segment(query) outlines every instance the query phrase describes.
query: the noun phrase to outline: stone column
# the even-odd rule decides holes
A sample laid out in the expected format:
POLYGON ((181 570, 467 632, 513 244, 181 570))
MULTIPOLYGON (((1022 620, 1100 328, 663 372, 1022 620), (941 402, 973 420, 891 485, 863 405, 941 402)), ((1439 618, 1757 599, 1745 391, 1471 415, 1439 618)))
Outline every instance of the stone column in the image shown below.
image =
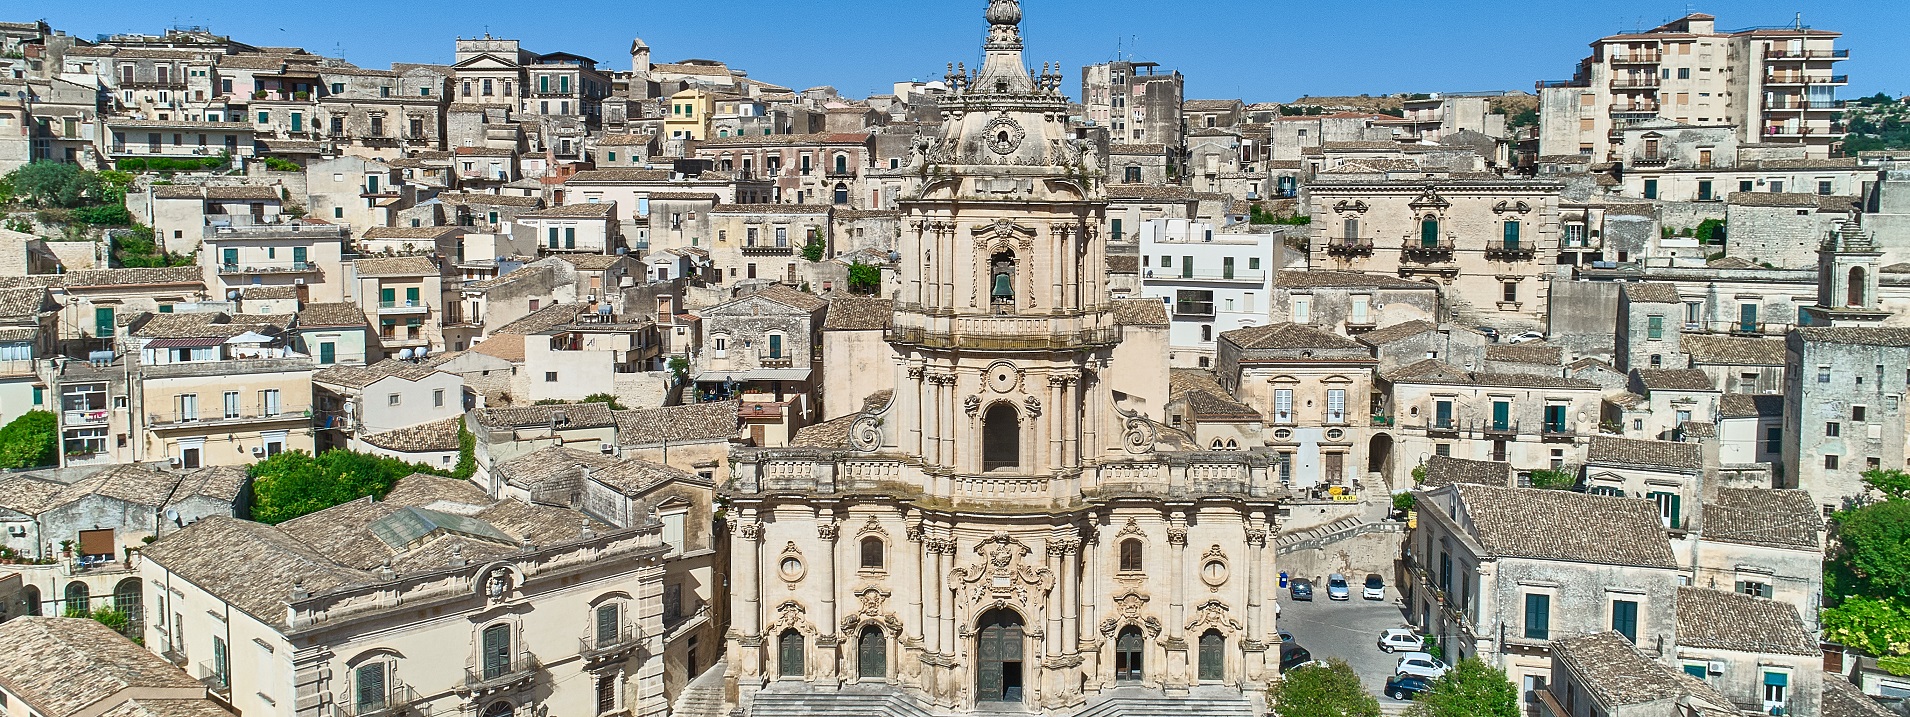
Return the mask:
POLYGON ((763 668, 761 610, 761 553, 760 542, 764 525, 756 521, 755 509, 746 509, 737 527, 735 545, 740 554, 737 567, 735 596, 740 598, 740 605, 734 617, 740 646, 739 684, 744 691, 752 692, 763 685, 763 668))
POLYGON ((837 575, 839 526, 828 508, 818 508, 816 518, 822 553, 815 561, 820 573, 818 577, 823 591, 818 610, 816 650, 822 658, 817 671, 817 685, 832 690, 840 685, 840 645, 842 638, 837 632, 837 597, 839 590, 837 575))
POLYGON ((1049 437, 1051 470, 1061 470, 1067 466, 1065 458, 1066 423, 1073 407, 1063 401, 1068 378, 1061 374, 1054 374, 1048 378, 1048 401, 1051 408, 1051 418, 1046 424, 1053 429, 1049 437))
POLYGON ((1086 578, 1081 583, 1089 588, 1084 591, 1076 590, 1080 609, 1079 628, 1075 635, 1076 649, 1082 652, 1083 660, 1081 668, 1091 689, 1099 689, 1099 650, 1093 645, 1098 629, 1097 601, 1100 594, 1106 592, 1102 566, 1101 546, 1096 531, 1100 521, 1099 514, 1090 514, 1088 526, 1082 530, 1083 539, 1081 569, 1086 578))
POLYGON ((1248 590, 1245 631, 1241 644, 1244 652, 1243 686, 1264 686, 1268 676, 1266 672, 1266 655, 1271 646, 1263 633, 1274 633, 1277 626, 1266 625, 1264 610, 1267 576, 1273 572, 1272 566, 1264 564, 1267 533, 1262 523, 1250 515, 1246 533, 1247 549, 1246 553, 1248 590))
POLYGON ((1168 532, 1171 590, 1167 646, 1168 669, 1162 684, 1170 690, 1184 690, 1188 684, 1186 672, 1187 664, 1187 644, 1184 632, 1187 572, 1186 567, 1188 538, 1185 514, 1176 510, 1171 516, 1168 532))

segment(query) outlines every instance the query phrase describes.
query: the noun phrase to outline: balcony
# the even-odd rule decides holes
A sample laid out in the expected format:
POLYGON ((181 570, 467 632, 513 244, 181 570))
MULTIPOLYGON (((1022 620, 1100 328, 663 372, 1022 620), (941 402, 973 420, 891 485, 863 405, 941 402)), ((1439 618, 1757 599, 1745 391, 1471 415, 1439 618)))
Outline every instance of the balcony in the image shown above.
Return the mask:
POLYGON ((831 179, 850 179, 855 177, 857 173, 855 167, 845 167, 843 168, 832 168, 825 171, 825 177, 831 179))
POLYGON ((1487 258, 1505 261, 1524 261, 1531 260, 1535 255, 1534 243, 1517 240, 1488 240, 1484 253, 1487 258))
POLYGON ((286 262, 281 264, 271 265, 256 265, 220 264, 218 271, 220 275, 257 275, 280 274, 314 274, 320 272, 319 265, 309 262, 286 262))
POLYGON ((1424 430, 1428 436, 1442 436, 1455 437, 1459 435, 1460 431, 1459 423, 1451 419, 1441 420, 1436 419, 1425 423, 1424 430))
POLYGON ((1483 420, 1479 424, 1480 432, 1488 437, 1504 438, 1517 436, 1519 432, 1519 422, 1496 420, 1483 420))
POLYGON ((1825 50, 1819 49, 1795 49, 1784 47, 1772 47, 1764 52, 1764 58, 1768 60, 1841 60, 1849 58, 1849 49, 1842 49, 1825 50))
POLYGON ((1210 318, 1215 315, 1214 302, 1196 302, 1190 301, 1188 302, 1177 302, 1174 306, 1174 315, 1178 317, 1201 318, 1210 318))
POLYGON ((618 659, 636 650, 642 643, 644 636, 636 624, 623 624, 613 631, 601 634, 594 630, 590 634, 579 638, 579 653, 587 663, 618 659))
POLYGON ((1405 259, 1422 263, 1429 263, 1451 261, 1454 253, 1454 239, 1449 236, 1431 239, 1421 237, 1406 239, 1402 246, 1402 254, 1405 259))
POLYGON ((1177 273, 1172 271, 1158 272, 1150 269, 1143 274, 1145 280, 1173 283, 1178 280, 1184 282, 1244 282, 1256 284, 1263 284, 1268 274, 1262 269, 1224 269, 1219 272, 1182 271, 1177 273))
POLYGON ((1781 138, 1803 138, 1813 136, 1840 136, 1846 133, 1846 126, 1842 123, 1829 123, 1827 127, 1815 127, 1807 125, 1784 125, 1766 126, 1763 136, 1781 138))
POLYGON ((1639 102, 1635 103, 1613 104, 1608 109, 1608 113, 1615 116, 1633 114, 1655 114, 1660 111, 1661 105, 1656 102, 1639 102))
POLYGON ((1779 110, 1840 110, 1846 108, 1848 102, 1844 100, 1809 100, 1798 97, 1789 97, 1776 99, 1766 103, 1766 111, 1779 110))
POLYGON ((0 360, 0 377, 31 376, 36 374, 36 361, 32 359, 16 359, 14 360, 0 360))
POLYGON ((1651 168, 1664 167, 1668 165, 1671 159, 1669 156, 1661 155, 1650 155, 1632 158, 1630 166, 1642 168, 1651 168))
POLYGON ((427 314, 431 312, 431 307, 425 302, 421 300, 392 300, 386 301, 380 300, 377 312, 382 315, 389 314, 427 314))
POLYGON ((1327 240, 1325 251, 1330 256, 1350 257, 1355 256, 1372 256, 1374 249, 1374 240, 1369 237, 1341 237, 1327 240))
POLYGON ((1848 84, 1848 75, 1820 75, 1800 73, 1771 73, 1764 77, 1764 85, 1843 85, 1848 84))
POLYGON ((392 685, 386 693, 378 695, 367 695, 368 699, 359 702, 360 695, 353 693, 352 699, 341 704, 341 710, 346 717, 397 717, 414 714, 429 714, 429 709, 422 709, 419 692, 400 681, 392 685))
POLYGON ((222 699, 230 700, 231 689, 228 671, 210 661, 198 662, 199 681, 211 692, 222 699))
POLYGON ((95 409, 67 410, 62 412, 62 418, 61 425, 65 427, 102 426, 108 423, 111 414, 107 409, 95 409))
MULTIPOLYGON (((1009 316, 926 318, 928 325, 898 325, 886 331, 886 339, 892 343, 913 344, 936 348, 986 348, 996 350, 1059 350, 1112 345, 1120 340, 1121 331, 1118 327, 1101 325, 1084 317, 1022 317, 1009 316)), ((898 321, 919 322, 922 318, 898 315, 898 321)))
POLYGON ((1574 442, 1579 435, 1566 424, 1548 422, 1543 425, 1541 433, 1541 440, 1547 442, 1574 442))
POLYGON ((507 660, 494 662, 486 661, 481 664, 466 664, 463 690, 468 693, 486 695, 518 688, 530 684, 543 670, 541 663, 532 653, 525 652, 513 656, 507 660))
POLYGON ((1614 65, 1627 64, 1656 64, 1662 61, 1662 53, 1654 52, 1640 52, 1642 53, 1619 54, 1611 56, 1610 63, 1614 65))
POLYGON ((233 412, 213 411, 184 412, 176 410, 147 414, 149 428, 156 430, 164 428, 233 425, 256 422, 306 421, 312 416, 308 406, 294 406, 270 407, 242 406, 233 412))
POLYGON ((1661 82, 1660 78, 1653 76, 1633 76, 1613 79, 1609 86, 1614 89, 1650 89, 1659 87, 1661 82))
POLYGON ((746 245, 739 250, 745 255, 778 256, 789 256, 794 254, 794 247, 786 245, 782 246, 768 245, 746 245))

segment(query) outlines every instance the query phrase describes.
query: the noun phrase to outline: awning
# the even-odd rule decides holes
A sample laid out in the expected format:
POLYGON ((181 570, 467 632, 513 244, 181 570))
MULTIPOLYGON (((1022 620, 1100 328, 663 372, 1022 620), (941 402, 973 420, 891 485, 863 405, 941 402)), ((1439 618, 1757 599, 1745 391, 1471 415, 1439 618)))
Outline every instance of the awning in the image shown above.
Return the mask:
POLYGON ((202 348, 215 347, 225 343, 227 339, 220 337, 193 337, 191 338, 159 338, 148 341, 143 347, 149 349, 182 348, 202 348))
POLYGON ((698 374, 694 379, 700 383, 748 382, 755 381, 808 381, 812 371, 807 368, 788 368, 786 369, 760 369, 737 371, 710 371, 698 374))

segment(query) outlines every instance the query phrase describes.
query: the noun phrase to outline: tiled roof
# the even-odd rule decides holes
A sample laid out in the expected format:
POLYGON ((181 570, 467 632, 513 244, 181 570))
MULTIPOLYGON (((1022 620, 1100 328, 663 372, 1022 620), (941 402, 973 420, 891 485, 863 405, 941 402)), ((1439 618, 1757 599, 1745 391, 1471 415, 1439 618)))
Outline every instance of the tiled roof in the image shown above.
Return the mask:
POLYGON ((18 288, 0 289, 0 318, 18 320, 36 316, 48 308, 48 291, 42 287, 26 287, 18 288))
POLYGON ((666 465, 638 459, 623 459, 601 470, 593 471, 591 478, 609 488, 626 496, 635 497, 662 483, 669 481, 685 481, 710 484, 695 475, 666 465))
POLYGON ((446 225, 446 226, 396 227, 372 227, 365 230, 363 238, 369 240, 394 239, 436 239, 466 233, 464 227, 446 225))
POLYGON ((1489 361, 1531 364, 1547 366, 1560 366, 1563 361, 1563 348, 1536 342, 1528 342, 1520 344, 1491 344, 1486 347, 1485 358, 1489 361))
POLYGON ((296 299, 299 294, 299 287, 290 285, 258 285, 244 287, 242 291, 243 298, 247 300, 288 299, 296 299))
POLYGON ((231 316, 221 312, 195 312, 197 313, 141 314, 132 323, 131 335, 141 338, 229 338, 250 332, 266 334, 278 334, 281 329, 276 322, 284 322, 291 317, 279 316, 270 321, 258 321, 256 316, 231 316))
POLYGON ((1749 394, 1729 393, 1722 395, 1720 403, 1720 416, 1724 418, 1740 418, 1777 417, 1782 415, 1784 400, 1783 396, 1778 394, 1749 394))
POLYGON ((309 303, 295 315, 299 328, 363 326, 368 323, 363 308, 349 302, 309 303))
POLYGON ((363 277, 408 276, 429 276, 439 274, 439 269, 431 258, 423 256, 398 256, 394 257, 371 257, 361 258, 354 261, 357 275, 363 277))
POLYGON ((594 472, 606 469, 616 464, 620 459, 593 451, 583 451, 561 446, 549 446, 496 464, 494 470, 510 485, 532 490, 548 489, 560 494, 574 493, 581 488, 584 472, 581 468, 594 472))
POLYGON ((1682 299, 1678 294, 1676 286, 1668 283, 1633 283, 1624 285, 1624 291, 1629 300, 1635 303, 1682 303, 1682 299))
POLYGON ((711 208, 711 213, 724 214, 783 214, 826 215, 831 212, 831 205, 793 204, 766 204, 718 204, 711 208))
POLYGON ((542 199, 537 197, 470 192, 442 192, 435 197, 444 204, 457 205, 502 206, 535 207, 542 205, 542 199))
POLYGON ((1167 147, 1163 144, 1109 144, 1108 149, 1108 155, 1143 155, 1156 156, 1165 155, 1167 147))
POLYGON ((244 469, 230 466, 215 466, 200 469, 182 476, 169 499, 169 503, 177 503, 188 498, 203 497, 226 501, 236 501, 251 479, 244 469))
POLYGON ((1504 462, 1472 460, 1439 455, 1433 455, 1427 459, 1424 473, 1425 479, 1420 488, 1427 490, 1456 483, 1466 483, 1499 487, 1512 487, 1513 472, 1510 464, 1504 462))
POLYGON ((886 329, 893 323, 893 300, 849 295, 834 295, 829 298, 829 308, 822 330, 867 330, 886 329))
POLYGON ((1109 274, 1134 274, 1139 272, 1139 255, 1107 255, 1105 259, 1105 265, 1109 274))
POLYGON ((1107 186, 1107 197, 1112 200, 1126 199, 1133 200, 1178 200, 1185 201, 1193 199, 1191 192, 1184 187, 1129 184, 1120 184, 1107 186))
POLYGON ((644 445, 673 441, 725 440, 735 435, 738 429, 738 401, 726 401, 613 412, 619 445, 644 445))
POLYGON ((1756 192, 1733 192, 1727 195, 1727 204, 1743 206, 1803 208, 1816 208, 1818 204, 1818 195, 1802 193, 1756 192))
POLYGON ((1699 369, 1634 369, 1642 385, 1648 390, 1685 391, 1718 391, 1709 374, 1699 369))
POLYGON ((1758 268, 1758 265, 1750 260, 1739 257, 1726 256, 1721 258, 1707 261, 1706 266, 1713 269, 1751 269, 1758 268))
POLYGON ((1552 654, 1565 667, 1579 676, 1578 683, 1585 688, 1591 697, 1610 711, 1623 706, 1688 697, 1712 704, 1716 714, 1739 714, 1733 704, 1714 688, 1645 654, 1615 630, 1602 633, 1564 638, 1551 643, 1552 654))
POLYGON ((48 509, 62 504, 60 497, 66 485, 20 475, 0 475, 0 507, 31 516, 37 515, 48 509))
POLYGON ((1166 325, 1171 323, 1164 304, 1157 299, 1151 298, 1112 299, 1113 312, 1116 323, 1122 325, 1166 325))
POLYGON ((1276 271, 1274 285, 1283 288, 1361 288, 1437 290, 1437 285, 1426 282, 1409 280, 1390 275, 1344 271, 1328 271, 1315 270, 1311 271, 1276 271))
POLYGON ((828 306, 828 302, 818 296, 781 285, 770 285, 760 289, 749 296, 756 296, 800 310, 812 312, 828 306))
POLYGON ((518 218, 582 218, 605 219, 613 217, 616 211, 616 202, 602 202, 561 205, 519 213, 518 218))
POLYGON ((790 445, 796 447, 834 448, 847 446, 849 431, 856 419, 860 418, 862 414, 856 413, 804 427, 790 440, 790 445))
MULTIPOLYGON (((493 338, 497 335, 530 335, 539 334, 550 329, 575 322, 579 314, 585 310, 585 305, 581 303, 559 303, 542 308, 537 311, 506 324, 493 333, 493 338)), ((488 339, 478 345, 489 343, 492 339, 488 339)))
POLYGON ((598 141, 599 146, 645 146, 655 140, 655 135, 649 134, 607 134, 598 141))
POLYGON ((1456 385, 1474 385, 1516 388, 1599 389, 1598 384, 1586 380, 1529 374, 1469 372, 1434 359, 1426 359, 1388 372, 1385 377, 1389 380, 1398 383, 1426 383, 1456 385))
POLYGON ((1695 334, 1681 337, 1680 349, 1688 354, 1694 363, 1710 364, 1780 366, 1785 364, 1786 348, 1784 340, 1747 337, 1719 336, 1695 334))
POLYGON ((1820 548, 1820 540, 1825 524, 1815 501, 1807 491, 1796 489, 1750 489, 1720 488, 1718 500, 1702 505, 1702 539, 1816 551, 1820 548))
POLYGON ((727 137, 716 137, 703 139, 699 146, 705 148, 728 147, 790 146, 835 144, 840 145, 863 144, 867 139, 867 135, 851 133, 847 134, 816 133, 808 134, 742 135, 727 137))
POLYGON ((187 266, 138 268, 94 269, 68 273, 65 285, 69 288, 108 286, 126 286, 188 284, 203 283, 203 268, 195 265, 187 266))
POLYGON ((672 170, 661 169, 614 168, 579 171, 564 181, 569 184, 632 182, 646 182, 669 181, 672 175, 672 170))
POLYGON ((1678 567, 1659 516, 1658 504, 1648 500, 1588 494, 1568 491, 1493 487, 1461 483, 1452 485, 1463 503, 1462 513, 1486 554, 1496 557, 1514 557, 1673 569, 1678 567), (1560 530, 1558 526, 1575 526, 1574 530, 1560 530))
POLYGON ((404 427, 380 433, 361 436, 361 440, 374 446, 397 452, 433 452, 458 450, 460 446, 458 435, 462 422, 461 415, 451 418, 404 427))
POLYGON ((1194 421, 1236 421, 1240 420, 1259 421, 1263 418, 1258 411, 1249 406, 1235 400, 1215 379, 1211 371, 1199 369, 1170 369, 1170 396, 1186 401, 1194 421))
POLYGON ((1194 111, 1223 111, 1242 107, 1242 101, 1235 99, 1203 100, 1197 99, 1195 100, 1186 100, 1183 104, 1183 110, 1194 111))
POLYGON ((373 580, 374 574, 332 563, 321 551, 270 526, 223 516, 210 516, 160 538, 142 551, 146 559, 214 593, 221 600, 267 624, 283 627, 289 612, 287 607, 295 585, 314 594, 373 580))
POLYGON ((1903 348, 1910 347, 1910 328, 1870 327, 1804 327, 1796 329, 1797 334, 1806 342, 1821 342, 1903 348))
POLYGON ((558 422, 558 428, 593 428, 614 426, 615 421, 607 403, 584 403, 580 404, 557 404, 477 409, 472 413, 478 425, 489 428, 508 428, 538 426, 549 426, 561 416, 566 420, 558 422))
POLYGON ((1861 689, 1839 674, 1824 673, 1821 678, 1823 685, 1820 711, 1821 717, 1898 717, 1897 713, 1888 710, 1874 699, 1864 694, 1861 689))
POLYGON ((1376 347, 1399 340, 1420 335, 1438 329, 1437 325, 1430 321, 1424 320, 1413 320, 1390 325, 1360 334, 1357 340, 1368 345, 1376 347))
POLYGON ((0 625, 0 643, 7 647, 0 655, 0 684, 25 704, 8 711, 24 714, 30 704, 33 713, 50 717, 62 717, 112 706, 108 701, 124 692, 145 689, 195 689, 203 685, 175 666, 92 619, 22 616, 0 625))
POLYGON ((1688 443, 1631 439, 1608 436, 1596 436, 1590 442, 1586 459, 1588 463, 1604 463, 1655 468, 1668 468, 1682 470, 1699 470, 1704 467, 1699 444, 1688 443))
POLYGON ((1243 349, 1268 349, 1275 350, 1298 349, 1354 349, 1363 348, 1360 343, 1339 335, 1309 326, 1291 323, 1280 323, 1263 326, 1247 327, 1222 333, 1220 337, 1243 349))
POLYGON ((363 388, 386 378, 395 377, 408 381, 419 381, 440 372, 436 368, 422 364, 394 359, 386 359, 368 366, 335 365, 319 370, 313 377, 313 381, 355 388, 363 388))
POLYGON ((721 199, 718 194, 706 192, 651 192, 646 196, 653 201, 707 201, 713 203, 721 199))
POLYGON ((1730 650, 1744 652, 1814 656, 1821 654, 1821 649, 1804 625, 1796 608, 1788 603, 1729 591, 1686 586, 1678 588, 1676 605, 1678 644, 1683 647, 1730 650))

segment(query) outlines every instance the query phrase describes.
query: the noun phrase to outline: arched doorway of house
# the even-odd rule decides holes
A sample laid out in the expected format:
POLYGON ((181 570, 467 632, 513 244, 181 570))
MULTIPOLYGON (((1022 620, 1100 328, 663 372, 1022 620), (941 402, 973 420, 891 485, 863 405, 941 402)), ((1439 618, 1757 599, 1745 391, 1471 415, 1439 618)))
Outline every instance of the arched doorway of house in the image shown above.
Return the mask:
POLYGON ((1022 618, 1013 611, 999 608, 984 613, 978 623, 977 644, 977 700, 985 702, 1021 702, 1024 681, 1023 666, 1024 632, 1022 618))
POLYGON ((1393 438, 1388 433, 1377 433, 1370 439, 1367 457, 1367 471, 1369 475, 1377 474, 1381 480, 1386 481, 1390 484, 1392 477, 1393 449, 1393 438))
POLYGON ((25 604, 25 610, 24 614, 32 616, 39 616, 43 614, 41 595, 39 590, 36 586, 28 585, 22 588, 21 597, 25 604))
POLYGON ((1115 677, 1117 681, 1135 682, 1143 680, 1145 676, 1144 665, 1144 655, 1145 641, 1141 632, 1137 627, 1130 626, 1121 630, 1116 638, 1115 677))
POLYGON ((1847 307, 1854 308, 1860 308, 1866 305, 1866 293, 1867 289, 1865 269, 1861 266, 1855 266, 1850 269, 1848 277, 1847 296, 1847 307))
POLYGON ((1200 636, 1198 654, 1198 679, 1202 681, 1220 681, 1225 679, 1225 639, 1218 630, 1210 629, 1200 636))
POLYGON ((983 418, 983 471, 1005 468, 1017 468, 1020 464, 1020 437, 1019 414, 1011 403, 1001 401, 990 406, 983 418))
POLYGON ((113 596, 113 608, 127 616, 128 624, 128 634, 135 635, 142 634, 138 631, 143 624, 142 598, 143 594, 141 583, 138 578, 126 578, 116 585, 113 596))

